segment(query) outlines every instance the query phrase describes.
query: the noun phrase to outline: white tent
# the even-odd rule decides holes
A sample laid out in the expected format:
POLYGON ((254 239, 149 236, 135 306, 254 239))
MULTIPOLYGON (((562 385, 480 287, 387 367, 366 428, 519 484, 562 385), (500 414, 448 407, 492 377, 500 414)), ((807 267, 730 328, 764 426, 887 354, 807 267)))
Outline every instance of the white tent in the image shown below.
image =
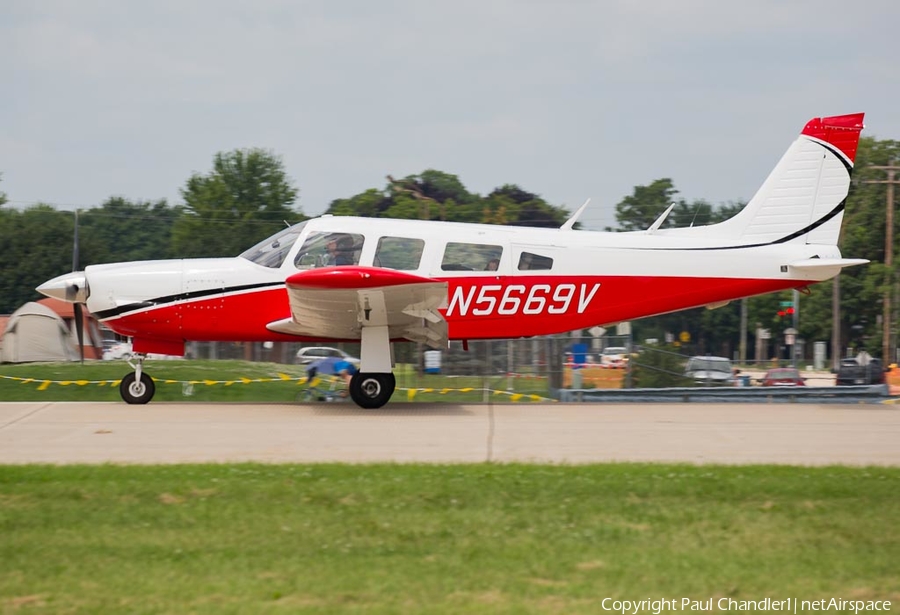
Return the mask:
POLYGON ((70 333, 63 320, 50 308, 35 302, 28 302, 13 313, 10 317, 0 339, 0 362, 18 363, 40 361, 72 361, 79 359, 78 349, 71 339, 70 333))

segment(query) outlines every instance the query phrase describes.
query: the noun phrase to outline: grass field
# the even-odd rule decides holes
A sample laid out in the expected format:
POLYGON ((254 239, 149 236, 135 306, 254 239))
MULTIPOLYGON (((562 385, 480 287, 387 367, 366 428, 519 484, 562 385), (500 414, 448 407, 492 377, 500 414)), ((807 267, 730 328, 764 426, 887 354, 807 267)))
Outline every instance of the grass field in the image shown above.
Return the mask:
POLYGON ((0 466, 0 613, 599 613, 603 598, 795 598, 900 599, 900 469, 747 467, 617 464, 586 466, 472 465, 243 465, 149 466, 0 466))
MULTIPOLYGON (((304 384, 298 381, 306 377, 305 366, 232 360, 147 360, 144 369, 156 382, 155 401, 294 401, 304 384)), ((122 361, 91 361, 84 364, 66 363, 0 364, 0 401, 120 401, 117 382, 132 369, 122 361)), ((395 371, 398 388, 391 401, 482 401, 488 398, 508 400, 512 394, 523 395, 543 399, 548 395, 546 380, 497 377, 456 377, 440 375, 416 375, 410 365, 398 365, 395 371), (506 391, 508 385, 512 385, 512 391, 506 391)))

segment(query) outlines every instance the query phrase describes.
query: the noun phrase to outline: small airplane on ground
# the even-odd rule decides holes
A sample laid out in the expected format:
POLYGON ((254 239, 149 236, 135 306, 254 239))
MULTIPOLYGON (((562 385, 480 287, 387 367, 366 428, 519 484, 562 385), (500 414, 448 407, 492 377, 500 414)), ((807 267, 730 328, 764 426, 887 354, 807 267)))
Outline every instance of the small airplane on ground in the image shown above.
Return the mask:
POLYGON ((146 353, 183 355, 185 341, 360 341, 361 363, 349 386, 352 399, 364 409, 384 406, 395 390, 391 341, 408 339, 442 349, 451 340, 501 339, 555 334, 700 306, 717 306, 738 298, 806 286, 836 276, 842 268, 869 261, 842 258, 837 243, 863 119, 862 113, 810 120, 745 208, 725 222, 701 227, 661 229, 670 207, 644 232, 593 232, 572 229, 587 202, 559 229, 510 227, 446 222, 322 216, 287 228, 236 257, 149 261, 96 265, 54 278, 37 288, 42 294, 85 305, 93 315, 117 333, 133 338, 134 371, 121 380, 120 393, 127 403, 147 403, 154 395, 154 382, 142 369, 146 353))

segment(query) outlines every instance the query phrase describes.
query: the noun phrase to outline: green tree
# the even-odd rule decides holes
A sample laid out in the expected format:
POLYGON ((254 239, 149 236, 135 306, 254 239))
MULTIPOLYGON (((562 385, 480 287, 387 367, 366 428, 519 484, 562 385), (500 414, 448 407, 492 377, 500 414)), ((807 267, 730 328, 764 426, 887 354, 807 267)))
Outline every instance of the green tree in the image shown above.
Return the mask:
POLYGON ((326 213, 337 215, 349 215, 406 219, 424 219, 497 224, 556 227, 560 226, 568 216, 566 209, 550 205, 537 195, 512 184, 503 185, 484 197, 468 191, 457 176, 432 169, 398 179, 387 175, 388 183, 384 190, 371 188, 352 197, 332 201, 326 213))
POLYGON ((641 347, 641 351, 630 363, 632 386, 636 388, 656 388, 686 386, 692 386, 692 381, 684 376, 685 357, 678 353, 680 349, 670 345, 650 345, 641 347))
POLYGON ((165 199, 154 202, 133 202, 121 197, 110 197, 98 208, 93 208, 81 213, 79 220, 79 238, 82 253, 81 266, 100 263, 171 258, 178 255, 172 253, 172 230, 182 211, 180 207, 169 207, 165 199))
POLYGON ((391 198, 375 188, 370 188, 364 192, 354 196, 344 199, 339 199, 332 201, 326 213, 335 215, 372 217, 381 217, 382 214, 391 207, 393 203, 391 198))
POLYGON ((744 208, 745 203, 735 202, 714 206, 705 200, 699 199, 689 203, 683 199, 675 199, 678 192, 670 178, 655 179, 650 185, 635 187, 632 195, 626 197, 616 205, 616 218, 620 231, 646 230, 671 204, 675 205, 663 224, 663 228, 671 228, 703 226, 720 222, 730 218, 744 208))
POLYGON ((489 194, 486 201, 491 202, 498 202, 510 210, 511 218, 510 224, 525 226, 559 228, 568 218, 569 212, 563 208, 552 206, 537 195, 526 191, 513 184, 506 184, 496 189, 489 194))
POLYGON ((10 313, 26 302, 42 298, 34 288, 49 279, 70 271, 72 267, 72 255, 74 216, 73 212, 60 212, 45 204, 39 204, 21 211, 9 208, 0 208, 0 290, 0 313, 10 313))
POLYGON ((304 219, 301 212, 292 208, 298 194, 284 170, 282 160, 270 152, 259 148, 215 154, 212 172, 205 175, 194 174, 181 191, 185 204, 184 214, 175 223, 172 236, 174 254, 187 257, 233 256, 284 227, 285 222, 292 223, 304 219))
POLYGON ((636 186, 631 196, 626 197, 616 205, 616 219, 620 229, 626 231, 647 229, 672 202, 678 193, 671 179, 667 178, 663 178, 653 181, 649 186, 636 186))

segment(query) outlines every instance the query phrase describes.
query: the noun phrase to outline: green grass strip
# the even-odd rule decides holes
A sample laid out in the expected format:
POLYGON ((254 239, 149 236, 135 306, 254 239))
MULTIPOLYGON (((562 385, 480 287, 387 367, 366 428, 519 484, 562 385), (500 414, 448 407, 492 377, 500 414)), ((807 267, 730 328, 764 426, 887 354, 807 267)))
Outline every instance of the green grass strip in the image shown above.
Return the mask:
POLYGON ((734 598, 738 600, 839 598, 865 600, 900 600, 900 468, 881 468, 609 464, 580 466, 490 465, 272 465, 118 466, 0 466, 0 613, 603 613, 603 599, 734 598))
MULTIPOLYGON (((147 360, 143 370, 155 380, 156 390, 153 401, 193 401, 294 402, 307 383, 305 366, 232 360, 147 360)), ((91 361, 84 363, 41 363, 0 365, 0 401, 121 401, 118 388, 122 378, 133 370, 123 361, 91 361)), ((399 365, 395 370, 398 385, 391 402, 428 402, 445 401, 458 403, 483 401, 550 402, 546 380, 476 376, 460 377, 427 374, 419 376, 407 365, 399 365)), ((328 389, 330 376, 324 376, 320 388, 328 389)))

